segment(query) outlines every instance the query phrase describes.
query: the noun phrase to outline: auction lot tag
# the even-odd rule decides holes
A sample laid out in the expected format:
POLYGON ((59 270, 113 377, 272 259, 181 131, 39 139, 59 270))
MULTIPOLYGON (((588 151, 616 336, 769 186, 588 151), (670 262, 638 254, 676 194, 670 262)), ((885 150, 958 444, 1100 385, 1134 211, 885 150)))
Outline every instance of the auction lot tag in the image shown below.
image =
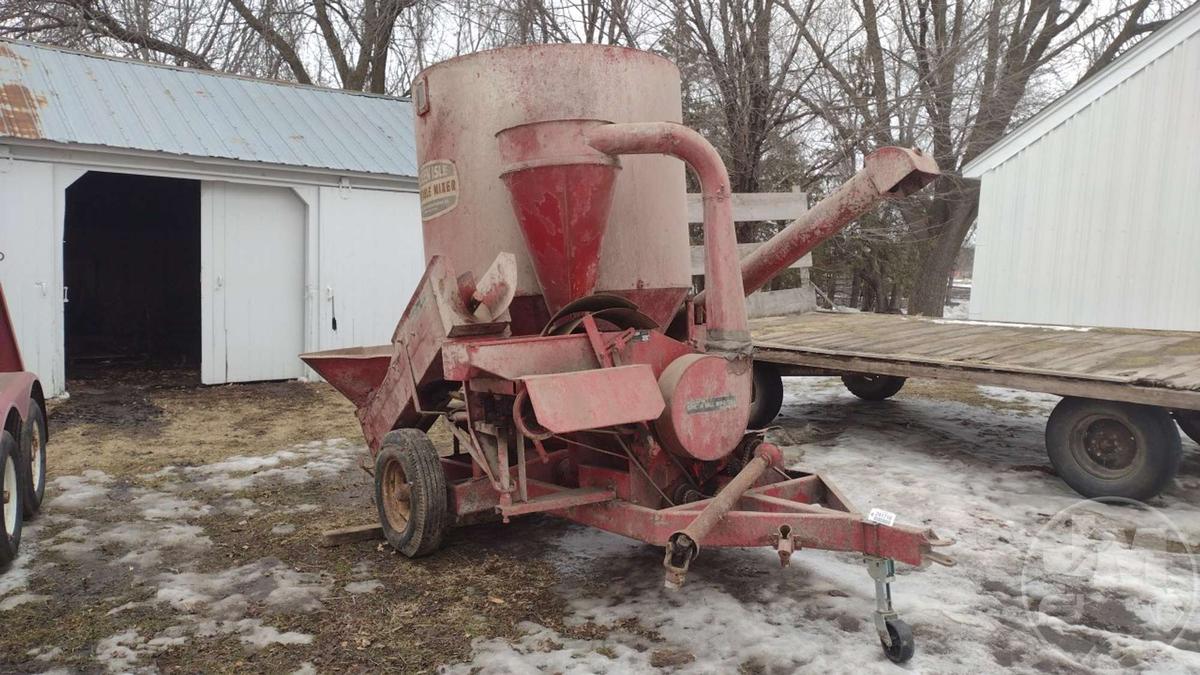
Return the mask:
POLYGON ((876 523, 888 526, 893 526, 896 519, 896 514, 879 508, 872 508, 868 515, 867 520, 876 523))

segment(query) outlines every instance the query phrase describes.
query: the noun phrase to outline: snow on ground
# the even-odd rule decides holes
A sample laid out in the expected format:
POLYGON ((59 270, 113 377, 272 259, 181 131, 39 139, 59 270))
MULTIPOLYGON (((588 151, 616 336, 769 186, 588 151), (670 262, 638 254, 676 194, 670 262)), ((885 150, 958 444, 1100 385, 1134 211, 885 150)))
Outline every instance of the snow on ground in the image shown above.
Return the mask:
MULTIPOLYGON (((898 523, 929 528, 958 542, 945 551, 958 561, 952 568, 900 569, 894 591, 898 612, 914 627, 918 653, 905 669, 911 672, 1088 671, 1131 668, 1170 673, 1200 672, 1200 591, 1193 550, 1200 542, 1200 449, 1189 442, 1180 480, 1149 509, 1083 502, 1049 472, 1042 445, 1043 425, 1056 397, 982 386, 960 400, 928 387, 879 405, 852 398, 834 378, 789 379, 785 406, 772 436, 795 466, 818 471, 864 512, 875 506, 898 514, 898 523)), ((536 623, 524 623, 520 640, 476 639, 471 661, 446 667, 447 673, 797 672, 898 672, 881 654, 871 621, 874 588, 860 560, 849 554, 799 550, 785 570, 770 550, 704 549, 680 592, 662 588, 661 549, 583 527, 538 529, 524 546, 550 558, 557 570, 571 625, 597 628, 564 635, 536 623)), ((26 530, 22 557, 0 579, 0 610, 42 600, 28 589, 34 561, 42 550, 128 576, 137 592, 110 614, 149 608, 172 617, 166 627, 124 629, 99 640, 93 658, 110 673, 151 670, 155 656, 175 646, 214 636, 234 636, 249 648, 312 643, 316 636, 281 628, 280 615, 321 611, 334 595, 385 594, 384 571, 365 561, 353 567, 351 581, 340 586, 319 569, 299 569, 280 559, 260 558, 225 568, 199 566, 216 552, 214 541, 188 519, 253 513, 265 507, 235 493, 267 483, 286 486, 352 472, 362 446, 338 439, 295 446, 264 457, 237 457, 209 465, 165 468, 143 487, 97 471, 55 479, 45 513, 26 530)), ((62 647, 49 643, 28 656, 52 666, 62 647)), ((299 504, 286 511, 319 512, 319 504, 299 504)))
MULTIPOLYGON (((956 567, 901 568, 894 590, 897 608, 914 629, 918 652, 907 669, 915 672, 1086 671, 1132 668, 1179 673, 1200 671, 1200 629, 1196 561, 1178 547, 1200 543, 1200 509, 1178 489, 1157 501, 1153 510, 1084 502, 1045 470, 1041 429, 1054 397, 989 388, 981 393, 991 399, 1029 404, 1027 410, 981 408, 951 400, 903 398, 880 405, 861 402, 844 392, 836 379, 789 380, 779 443, 805 436, 825 439, 786 447, 797 466, 819 470, 863 511, 875 506, 899 513, 899 523, 931 528, 958 543, 946 550, 958 561, 956 567)), ((750 672, 897 672, 881 653, 872 624, 873 586, 855 555, 799 551, 782 571, 773 552, 765 550, 704 550, 680 593, 662 589, 661 549, 580 527, 552 545, 575 622, 616 627, 604 640, 570 639, 535 623, 519 641, 477 640, 472 662, 448 669, 452 673, 623 672, 662 669, 691 673, 750 672), (632 619, 664 639, 660 644, 627 627, 632 619)))
MULTIPOLYGON (((303 572, 276 558, 261 558, 251 563, 213 572, 199 571, 198 563, 211 555, 213 543, 201 527, 187 523, 189 519, 222 513, 232 519, 257 512, 257 504, 232 493, 272 480, 291 485, 350 471, 363 448, 342 438, 296 446, 264 457, 242 457, 199 467, 172 467, 156 473, 156 488, 134 486, 99 471, 90 470, 79 476, 61 477, 53 480, 44 513, 26 529, 21 553, 13 567, 0 576, 0 610, 45 598, 26 592, 38 548, 57 552, 68 560, 107 569, 112 574, 131 574, 133 591, 142 590, 148 599, 117 606, 108 613, 115 614, 146 605, 173 610, 176 624, 152 631, 127 630, 102 639, 97 644, 93 658, 109 672, 152 672, 154 655, 195 639, 230 634, 254 649, 274 644, 309 644, 313 635, 281 630, 271 625, 273 615, 321 610, 334 583, 324 572, 303 572), (52 526, 59 531, 45 538, 40 532, 52 526)), ((56 645, 47 645, 34 657, 53 661, 56 645)), ((39 562, 36 569, 44 572, 51 563, 39 562)))
POLYGON ((1061 397, 1051 394, 1010 389, 991 386, 977 386, 977 391, 982 395, 990 399, 1002 402, 1023 404, 1029 406, 1033 410, 1038 410, 1048 415, 1055 405, 1060 401, 1061 397))
POLYGON ((945 319, 960 320, 964 320, 969 319, 969 310, 970 306, 969 301, 961 301, 944 306, 943 316, 945 319))

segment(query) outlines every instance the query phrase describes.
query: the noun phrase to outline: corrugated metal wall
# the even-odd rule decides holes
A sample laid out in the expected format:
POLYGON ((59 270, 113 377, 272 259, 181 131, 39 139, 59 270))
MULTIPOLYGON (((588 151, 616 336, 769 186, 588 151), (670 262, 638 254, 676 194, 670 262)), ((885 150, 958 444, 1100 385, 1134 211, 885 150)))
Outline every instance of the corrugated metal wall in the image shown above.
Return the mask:
POLYGON ((1200 34, 1194 35, 984 177, 979 212, 971 319, 1184 330, 1200 330, 1200 34))

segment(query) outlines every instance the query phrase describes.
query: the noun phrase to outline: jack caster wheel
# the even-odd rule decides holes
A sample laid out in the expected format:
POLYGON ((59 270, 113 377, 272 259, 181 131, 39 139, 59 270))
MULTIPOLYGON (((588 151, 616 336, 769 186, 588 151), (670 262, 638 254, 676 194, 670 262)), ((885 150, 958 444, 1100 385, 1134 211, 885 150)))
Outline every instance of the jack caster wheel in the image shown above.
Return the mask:
POLYGON ((891 644, 887 644, 881 637, 881 645, 887 658, 894 663, 901 664, 910 660, 915 652, 915 644, 911 628, 907 623, 899 619, 887 619, 886 626, 891 644))
POLYGON ((842 376, 842 381, 845 387, 858 398, 869 401, 883 401, 897 394, 906 382, 906 378, 886 375, 862 375, 852 374, 842 376))
POLYGON ((446 481, 437 451, 426 435, 418 429, 398 429, 387 434, 375 462, 375 498, 382 528, 386 539, 394 549, 410 558, 428 555, 439 548, 450 522, 446 481))

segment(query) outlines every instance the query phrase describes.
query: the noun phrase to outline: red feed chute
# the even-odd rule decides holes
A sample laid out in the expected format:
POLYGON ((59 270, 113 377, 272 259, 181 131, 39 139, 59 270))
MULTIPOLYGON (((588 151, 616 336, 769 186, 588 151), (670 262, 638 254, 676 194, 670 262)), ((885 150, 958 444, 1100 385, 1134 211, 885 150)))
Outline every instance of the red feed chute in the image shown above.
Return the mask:
POLYGON ((388 345, 303 355, 306 362, 354 402, 375 463, 376 496, 385 535, 395 548, 413 557, 436 551, 446 524, 472 522, 481 514, 517 515, 548 513, 664 547, 665 583, 678 588, 702 546, 771 546, 785 563, 801 547, 863 553, 879 596, 875 622, 888 657, 901 662, 911 656, 911 634, 891 609, 893 563, 950 562, 931 548, 945 544, 929 531, 867 520, 821 475, 786 468, 780 450, 746 427, 752 399, 751 341, 744 298, 821 241, 884 199, 911 194, 938 175, 935 163, 915 151, 886 147, 871 156, 860 174, 740 265, 738 258, 728 173, 717 151, 698 133, 679 124, 679 75, 668 62, 643 52, 602 46, 563 45, 504 49, 455 59, 422 72, 414 85, 423 217, 428 267, 388 345), (685 163, 699 180, 704 202, 705 294, 691 298, 682 173, 685 163), (453 453, 440 456, 421 431, 440 420, 453 436, 453 453))
POLYGON ((619 166, 615 159, 587 147, 584 135, 587 128, 603 123, 594 121, 567 120, 523 125, 501 131, 498 137, 500 154, 506 164, 502 178, 510 193, 513 211, 519 224, 549 311, 557 312, 572 301, 592 294, 598 281, 601 246, 607 228, 615 181, 619 166))

